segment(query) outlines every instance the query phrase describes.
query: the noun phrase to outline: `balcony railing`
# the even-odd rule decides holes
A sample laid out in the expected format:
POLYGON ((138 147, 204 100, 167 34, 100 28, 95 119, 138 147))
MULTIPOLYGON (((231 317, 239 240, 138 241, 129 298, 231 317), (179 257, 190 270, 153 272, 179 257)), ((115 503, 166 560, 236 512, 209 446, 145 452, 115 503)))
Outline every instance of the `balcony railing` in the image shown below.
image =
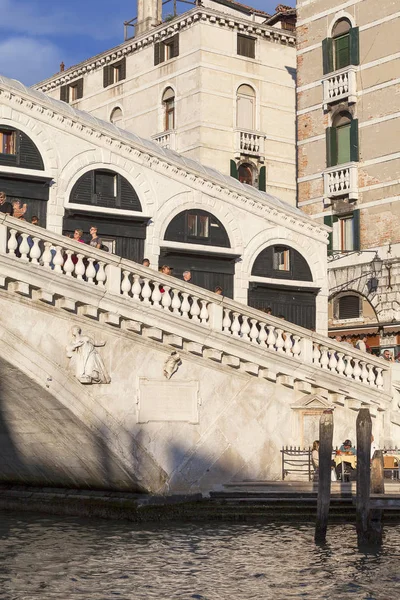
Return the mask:
POLYGON ((243 154, 251 156, 262 157, 264 156, 265 149, 265 136, 257 132, 245 130, 236 130, 235 135, 236 135, 235 144, 235 153, 239 155, 243 154))
POLYGON ((355 103, 357 100, 357 87, 356 74, 357 68, 353 66, 352 65, 328 75, 323 80, 323 99, 324 109, 327 110, 328 106, 336 102, 345 100, 349 103, 355 103))
POLYGON ((169 130, 152 136, 152 139, 158 143, 161 147, 173 150, 176 150, 176 132, 173 130, 169 130))
POLYGON ((358 200, 358 168, 357 163, 347 163, 349 164, 340 165, 324 170, 324 198, 331 199, 343 196, 347 196, 351 200, 358 200))

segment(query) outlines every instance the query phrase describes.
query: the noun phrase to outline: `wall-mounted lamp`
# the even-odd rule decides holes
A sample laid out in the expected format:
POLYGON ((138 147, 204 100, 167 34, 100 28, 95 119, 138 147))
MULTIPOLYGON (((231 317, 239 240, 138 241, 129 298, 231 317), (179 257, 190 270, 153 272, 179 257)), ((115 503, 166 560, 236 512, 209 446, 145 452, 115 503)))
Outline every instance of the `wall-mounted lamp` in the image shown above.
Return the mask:
POLYGON ((370 264, 371 266, 371 271, 372 277, 367 282, 368 293, 372 293, 376 292, 378 287, 379 283, 378 275, 381 274, 383 261, 376 253, 373 259, 370 264))

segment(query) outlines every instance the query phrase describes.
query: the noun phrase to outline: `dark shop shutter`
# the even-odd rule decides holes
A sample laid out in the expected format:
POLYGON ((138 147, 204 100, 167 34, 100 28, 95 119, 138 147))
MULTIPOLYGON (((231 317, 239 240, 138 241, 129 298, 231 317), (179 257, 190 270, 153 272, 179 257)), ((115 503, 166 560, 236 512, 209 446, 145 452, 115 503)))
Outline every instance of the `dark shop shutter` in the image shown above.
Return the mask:
POLYGON ((358 296, 348 295, 349 296, 344 296, 340 298, 338 302, 339 304, 339 319, 354 319, 359 318, 360 314, 360 301, 358 296))
POLYGON ((179 55, 179 34, 176 34, 173 38, 173 48, 172 57, 178 57, 179 55))
POLYGON ((358 123, 358 119, 352 119, 350 126, 350 160, 357 162, 359 161, 359 140, 358 123))
POLYGON ((238 179, 238 171, 237 166, 235 161, 231 159, 230 162, 230 176, 236 179, 238 179))
POLYGON ((259 190, 265 192, 266 190, 266 168, 267 167, 263 166, 260 168, 259 177, 259 190))
POLYGON ((333 42, 332 38, 327 38, 322 41, 323 66, 323 74, 325 75, 333 72, 333 42))
POLYGON ((89 204, 94 204, 93 189, 93 172, 89 172, 80 177, 80 178, 75 184, 72 190, 70 197, 70 203, 89 204))
POLYGON ((77 88, 77 99, 79 99, 83 97, 83 77, 76 82, 77 88))
POLYGON ((111 77, 111 72, 110 65, 109 67, 108 65, 103 68, 103 87, 105 88, 109 86, 112 82, 111 77))
POLYGON ((360 64, 359 55, 359 28, 355 27, 350 30, 350 64, 357 66, 360 64))
POLYGON ((120 207, 121 209, 138 211, 142 211, 142 207, 136 192, 127 180, 123 177, 119 176, 120 194, 120 207))
POLYGON ((41 156, 39 151, 33 141, 23 132, 19 132, 19 166, 23 168, 31 169, 44 170, 44 164, 41 156))
POLYGON ((353 249, 358 251, 359 249, 360 251, 360 210, 356 209, 353 213, 353 249))
POLYGON ((68 86, 66 85, 60 87, 60 100, 68 103, 68 86))

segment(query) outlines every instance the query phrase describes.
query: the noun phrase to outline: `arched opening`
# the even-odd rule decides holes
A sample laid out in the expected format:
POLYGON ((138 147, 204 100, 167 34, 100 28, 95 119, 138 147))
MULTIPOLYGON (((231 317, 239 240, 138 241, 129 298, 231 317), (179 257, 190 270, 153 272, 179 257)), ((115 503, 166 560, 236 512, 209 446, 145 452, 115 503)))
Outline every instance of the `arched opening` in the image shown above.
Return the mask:
POLYGON ((296 285, 296 282, 313 282, 311 270, 306 260, 298 251, 287 245, 276 245, 267 247, 259 254, 254 262, 251 273, 252 279, 249 286, 248 299, 248 305, 263 311, 270 309, 274 316, 282 317, 291 322, 309 329, 315 329, 316 309, 316 296, 319 290, 313 286, 296 285), (279 282, 279 280, 285 280, 284 284, 279 282))
POLYGON ((85 241, 90 242, 90 230, 92 226, 97 227, 99 237, 104 245, 111 252, 140 263, 143 259, 146 234, 147 218, 137 214, 142 211, 141 203, 135 190, 128 180, 116 172, 106 169, 96 169, 86 173, 79 178, 72 189, 69 200, 70 205, 65 212, 63 223, 64 234, 71 235, 75 229, 83 229, 85 241), (92 205, 104 210, 95 212, 91 209, 92 205), (124 211, 131 211, 135 213, 131 216, 124 211), (117 213, 121 210, 125 212, 122 216, 117 213))
POLYGON ((255 129, 255 117, 256 95, 254 89, 248 85, 241 85, 237 91, 237 105, 236 124, 237 128, 252 131, 255 129))
POLYGON ((351 64, 351 38, 350 34, 352 26, 349 20, 344 18, 337 21, 332 29, 334 65, 334 70, 338 70, 346 67, 351 64))
POLYGON ((163 120, 164 130, 167 131, 175 129, 175 94, 174 90, 169 86, 164 92, 162 98, 163 109, 164 115, 163 120))
POLYGON ((231 248, 229 237, 222 223, 213 215, 207 211, 196 209, 190 209, 180 213, 172 219, 167 228, 164 239, 169 242, 178 242, 180 247, 162 247, 160 253, 160 266, 166 264, 172 266, 174 276, 182 278, 184 271, 189 270, 192 276, 190 282, 213 292, 217 286, 223 288, 223 295, 233 298, 233 286, 235 267, 235 262, 239 256, 232 253, 219 252, 217 247, 226 248, 231 248), (205 246, 211 247, 205 250, 205 246))
POLYGON ((110 117, 110 122, 119 127, 122 127, 123 117, 123 113, 121 109, 122 108, 117 107, 113 109, 113 110, 110 117))
POLYGON ((241 163, 238 168, 238 178, 240 182, 253 186, 255 185, 256 171, 253 165, 249 163, 241 163))

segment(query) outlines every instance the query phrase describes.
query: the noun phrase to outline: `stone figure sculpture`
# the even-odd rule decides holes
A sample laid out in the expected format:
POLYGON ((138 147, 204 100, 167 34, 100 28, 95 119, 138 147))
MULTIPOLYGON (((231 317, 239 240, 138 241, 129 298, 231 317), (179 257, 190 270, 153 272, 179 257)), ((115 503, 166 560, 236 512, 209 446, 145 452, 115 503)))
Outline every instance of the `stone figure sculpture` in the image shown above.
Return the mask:
POLYGON ((177 351, 173 351, 169 357, 167 359, 164 364, 164 368, 163 370, 164 376, 169 380, 172 376, 178 369, 181 363, 180 355, 177 351))
POLYGON ((88 336, 83 335, 80 327, 76 326, 71 329, 72 340, 66 349, 68 359, 69 358, 75 357, 75 376, 82 384, 91 384, 110 383, 111 380, 108 374, 103 361, 96 348, 105 346, 105 342, 96 342, 88 336))

